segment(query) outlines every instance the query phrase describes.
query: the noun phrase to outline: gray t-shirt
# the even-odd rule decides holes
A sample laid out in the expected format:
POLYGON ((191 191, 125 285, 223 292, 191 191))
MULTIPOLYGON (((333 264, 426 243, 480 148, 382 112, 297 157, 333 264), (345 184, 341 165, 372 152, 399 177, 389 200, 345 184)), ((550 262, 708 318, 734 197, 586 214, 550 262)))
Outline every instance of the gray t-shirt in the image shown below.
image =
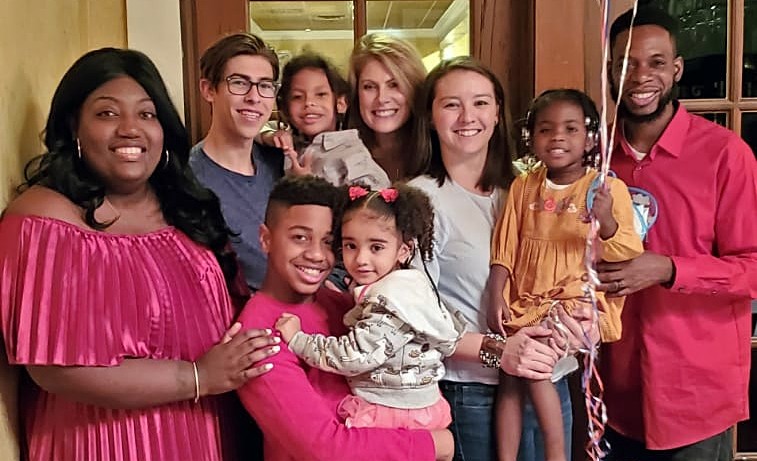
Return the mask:
MULTIPOLYGON (((434 246, 433 259, 426 265, 432 280, 436 284, 442 301, 448 308, 459 310, 467 322, 468 331, 487 333, 485 287, 489 274, 490 246, 493 230, 507 194, 498 189, 489 196, 482 196, 471 193, 448 178, 440 188, 436 180, 428 176, 421 176, 410 181, 409 185, 419 188, 428 194, 434 208, 434 246)), ((457 382, 473 382, 493 385, 498 382, 497 370, 482 367, 480 363, 456 360, 452 357, 445 361, 447 368, 446 380, 457 382)), ((416 256, 413 265, 422 270, 422 264, 416 256)))
POLYGON ((202 141, 191 149, 189 164, 201 184, 211 190, 219 197, 223 215, 228 225, 237 235, 231 238, 233 248, 239 259, 248 285, 254 292, 260 288, 266 269, 266 257, 259 245, 259 228, 264 220, 268 198, 274 184, 283 175, 283 156, 279 150, 254 144, 251 155, 255 166, 255 175, 249 176, 228 170, 215 162, 204 152, 202 141))

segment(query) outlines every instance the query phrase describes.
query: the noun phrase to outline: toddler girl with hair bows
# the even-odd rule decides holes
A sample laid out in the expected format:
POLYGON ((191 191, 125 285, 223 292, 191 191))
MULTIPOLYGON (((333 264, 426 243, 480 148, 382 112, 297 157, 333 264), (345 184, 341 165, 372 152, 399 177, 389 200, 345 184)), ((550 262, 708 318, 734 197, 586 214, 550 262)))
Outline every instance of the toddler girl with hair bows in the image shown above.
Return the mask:
POLYGON ((373 190, 359 186, 351 186, 348 190, 349 198, 341 221, 340 244, 345 266, 356 285, 352 288, 357 305, 344 316, 344 324, 349 330, 344 336, 334 337, 302 333, 299 318, 290 314, 283 314, 276 325, 288 347, 311 366, 346 376, 353 395, 347 397, 339 404, 339 412, 348 427, 384 427, 434 430, 446 428, 451 422, 450 406, 441 395, 438 384, 445 372, 442 360, 453 353, 464 331, 464 322, 459 315, 448 310, 441 302, 435 287, 425 272, 409 268, 409 262, 417 250, 425 264, 432 256, 433 210, 428 198, 421 190, 399 183, 390 189, 373 190))

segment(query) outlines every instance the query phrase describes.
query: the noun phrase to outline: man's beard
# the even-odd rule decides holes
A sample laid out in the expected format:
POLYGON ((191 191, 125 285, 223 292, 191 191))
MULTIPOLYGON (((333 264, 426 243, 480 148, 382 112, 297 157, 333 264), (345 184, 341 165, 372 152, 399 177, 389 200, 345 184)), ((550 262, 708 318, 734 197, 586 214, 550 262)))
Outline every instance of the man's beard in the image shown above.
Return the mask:
POLYGON ((615 103, 618 104, 618 114, 619 118, 637 124, 648 123, 656 120, 662 116, 667 106, 674 99, 674 95, 676 88, 675 82, 672 87, 667 92, 662 93, 658 101, 658 105, 655 110, 651 113, 643 115, 637 115, 632 113, 627 107, 625 103, 621 98, 619 102, 618 90, 614 82, 610 79, 609 85, 612 98, 615 103))

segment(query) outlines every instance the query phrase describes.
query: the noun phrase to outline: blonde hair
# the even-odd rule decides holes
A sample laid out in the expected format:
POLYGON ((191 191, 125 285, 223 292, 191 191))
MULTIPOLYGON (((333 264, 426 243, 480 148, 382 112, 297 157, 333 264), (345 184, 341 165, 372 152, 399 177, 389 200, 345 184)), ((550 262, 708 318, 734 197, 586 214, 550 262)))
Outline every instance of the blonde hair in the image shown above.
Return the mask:
POLYGON ((351 87, 350 125, 358 129, 362 138, 370 149, 375 143, 373 131, 363 122, 360 112, 358 93, 359 76, 368 62, 375 60, 384 65, 396 80, 401 91, 406 97, 410 112, 408 120, 403 126, 409 134, 412 130, 412 125, 415 114, 415 100, 417 92, 425 80, 426 72, 420 55, 413 45, 404 40, 381 33, 372 33, 363 36, 355 46, 350 57, 349 66, 349 80, 351 87))

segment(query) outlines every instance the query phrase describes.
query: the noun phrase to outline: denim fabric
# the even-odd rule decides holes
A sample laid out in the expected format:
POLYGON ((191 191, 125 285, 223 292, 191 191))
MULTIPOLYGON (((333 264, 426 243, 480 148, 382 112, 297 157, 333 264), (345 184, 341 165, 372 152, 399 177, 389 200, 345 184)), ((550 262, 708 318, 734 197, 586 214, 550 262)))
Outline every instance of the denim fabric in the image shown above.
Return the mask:
MULTIPOLYGON (((543 439, 534 408, 528 400, 524 406, 523 423, 523 427, 518 457, 518 461, 544 461, 544 454, 543 439)), ((567 378, 563 378, 555 383, 561 403, 565 444, 566 459, 571 460, 572 438, 572 424, 573 420, 571 400, 567 378)))
MULTIPOLYGON (((472 383, 459 383, 443 381, 439 384, 443 394, 451 406, 453 422, 450 428, 455 439, 455 452, 454 461, 493 461, 497 460, 493 417, 497 386, 472 383)), ((544 457, 543 442, 535 412, 531 404, 527 402, 524 409, 522 438, 517 461, 543 461, 544 457)), ((565 435, 565 446, 567 459, 571 458, 572 416, 572 408, 567 378, 556 383, 561 402, 565 435)))
POLYGON ((624 436, 608 427, 605 436, 610 445, 610 453, 604 460, 609 461, 733 461, 732 442, 732 428, 721 433, 696 443, 675 449, 663 450, 648 450, 642 442, 624 436))
POLYGON ((441 381, 440 386, 443 394, 451 406, 453 422, 450 427, 455 440, 455 452, 454 461, 496 461, 496 452, 493 419, 493 412, 497 386, 474 383, 459 383, 447 381, 441 381))

